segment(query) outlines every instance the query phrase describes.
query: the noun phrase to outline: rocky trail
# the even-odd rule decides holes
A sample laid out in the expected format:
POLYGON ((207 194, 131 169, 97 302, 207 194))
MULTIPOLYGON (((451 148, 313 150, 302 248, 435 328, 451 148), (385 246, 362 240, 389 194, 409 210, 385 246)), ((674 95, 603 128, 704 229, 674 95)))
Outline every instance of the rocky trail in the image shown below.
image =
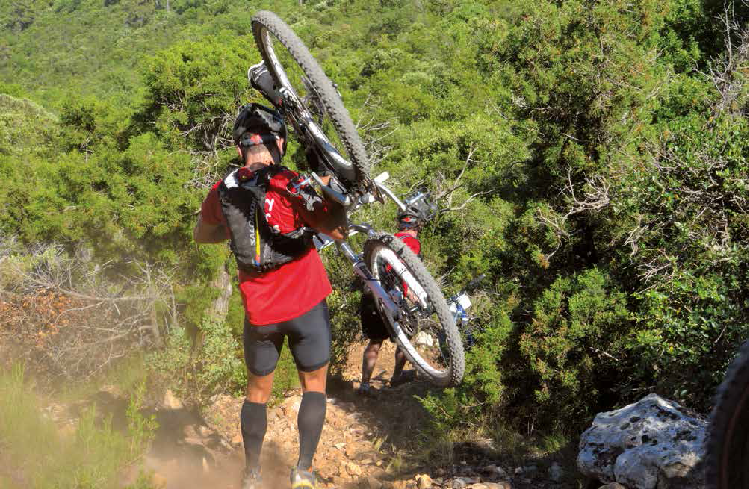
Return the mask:
MULTIPOLYGON (((570 489, 579 487, 572 467, 553 460, 510 460, 494 447, 490 440, 476 439, 439 450, 422 437, 428 414, 414 396, 424 396, 430 388, 428 383, 417 381, 390 389, 387 381, 392 373, 394 347, 386 341, 372 384, 377 391, 374 397, 362 397, 356 393, 363 345, 353 345, 349 363, 342 373, 330 378, 326 421, 314 463, 323 487, 343 489, 469 488, 480 489, 570 489)), ((215 396, 201 414, 187 408, 168 391, 161 403, 148 411, 154 414, 159 425, 151 449, 145 459, 146 468, 153 472, 154 484, 164 489, 239 488, 239 475, 244 462, 239 424, 239 413, 243 399, 224 395, 215 396)), ((294 389, 268 411, 268 430, 262 456, 263 475, 268 488, 287 488, 290 468, 298 455, 296 420, 302 392, 294 389)), ((104 388, 92 400, 103 413, 111 413, 115 427, 126 422, 127 399, 104 388)), ((77 406, 69 406, 67 415, 50 408, 50 416, 61 420, 74 417, 77 406)))

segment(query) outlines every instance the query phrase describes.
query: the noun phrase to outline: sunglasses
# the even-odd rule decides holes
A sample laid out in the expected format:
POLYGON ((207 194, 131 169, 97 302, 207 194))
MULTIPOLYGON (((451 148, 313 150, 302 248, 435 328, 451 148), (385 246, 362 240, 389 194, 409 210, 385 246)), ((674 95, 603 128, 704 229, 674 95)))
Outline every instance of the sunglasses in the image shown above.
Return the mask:
POLYGON ((247 133, 240 139, 240 145, 243 147, 250 147, 260 145, 264 145, 275 144, 276 141, 281 139, 278 135, 270 133, 260 134, 255 134, 247 133))

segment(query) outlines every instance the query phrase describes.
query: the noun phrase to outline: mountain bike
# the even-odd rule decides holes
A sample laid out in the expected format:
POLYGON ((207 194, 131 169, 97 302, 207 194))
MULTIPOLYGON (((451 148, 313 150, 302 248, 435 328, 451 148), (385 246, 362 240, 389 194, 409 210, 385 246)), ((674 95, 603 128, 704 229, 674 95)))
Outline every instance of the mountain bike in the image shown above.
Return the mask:
MULTIPOLYGON (((465 369, 463 345, 452 315, 438 285, 419 258, 399 239, 390 234, 373 230, 368 224, 351 222, 352 212, 361 206, 383 201, 386 196, 404 211, 408 207, 384 184, 387 174, 370 179, 367 155, 363 144, 336 87, 325 74, 302 41, 275 13, 261 10, 252 17, 252 28, 263 62, 250 68, 248 74, 251 84, 271 102, 291 126, 294 134, 306 151, 312 151, 323 167, 310 172, 309 181, 314 182, 329 199, 339 203, 347 210, 350 234, 362 233, 367 237, 359 253, 349 240, 335 243, 338 249, 351 263, 355 272, 374 295, 380 314, 385 318, 392 337, 418 371, 433 384, 442 387, 459 384, 465 369), (420 334, 439 339, 430 345, 411 341, 420 334), (318 172, 332 176, 326 185, 318 172)), ((326 237, 318 236, 318 244, 325 247, 326 237)))
POLYGON ((706 488, 711 489, 749 489, 749 342, 745 342, 738 355, 730 365, 716 395, 716 402, 708 423, 706 459, 706 488))

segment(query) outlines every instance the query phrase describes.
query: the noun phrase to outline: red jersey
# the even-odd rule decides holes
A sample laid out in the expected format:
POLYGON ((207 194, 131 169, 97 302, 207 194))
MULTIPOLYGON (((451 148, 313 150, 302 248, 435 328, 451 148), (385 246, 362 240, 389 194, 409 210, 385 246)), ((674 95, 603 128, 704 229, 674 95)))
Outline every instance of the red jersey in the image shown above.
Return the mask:
MULTIPOLYGON (((239 270, 239 285, 247 318, 252 325, 260 326, 288 321, 306 313, 331 293, 332 289, 323 264, 315 248, 311 247, 307 253, 290 262, 256 276, 251 276, 239 270)), ((264 207, 267 222, 276 231, 284 234, 309 225, 302 218, 297 209, 305 203, 290 195, 287 189, 288 183, 298 175, 289 169, 278 173, 269 182, 264 207)), ((218 192, 219 181, 212 188, 202 205, 202 220, 207 224, 216 225, 225 223, 218 192)))
POLYGON ((416 255, 420 254, 421 245, 419 240, 415 237, 414 237, 409 234, 402 232, 398 232, 393 236, 397 237, 403 241, 416 255))
MULTIPOLYGON (((401 232, 397 232, 394 236, 400 239, 418 256, 420 252, 421 245, 419 240, 415 237, 407 233, 401 232)), ((403 292, 406 293, 408 292, 408 285, 404 280, 403 285, 403 292)), ((389 266, 388 264, 388 270, 390 270, 389 266)))

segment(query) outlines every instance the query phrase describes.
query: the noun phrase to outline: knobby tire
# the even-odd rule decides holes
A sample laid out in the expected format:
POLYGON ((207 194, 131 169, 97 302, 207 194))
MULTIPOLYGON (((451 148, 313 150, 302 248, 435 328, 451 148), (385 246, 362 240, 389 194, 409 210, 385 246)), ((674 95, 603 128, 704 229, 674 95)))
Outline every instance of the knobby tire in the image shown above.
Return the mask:
POLYGON ((706 488, 711 489, 749 489, 749 342, 746 342, 728 369, 724 379, 717 391, 714 408, 709 419, 707 439, 706 470, 706 488))
POLYGON ((464 350, 460 334, 456 326, 452 315, 439 287, 422 262, 404 242, 392 235, 386 233, 382 233, 367 240, 364 245, 364 258, 366 264, 374 274, 377 253, 384 248, 390 249, 404 264, 424 290, 436 313, 443 338, 444 344, 448 351, 448 365, 444 371, 436 373, 428 360, 424 359, 409 338, 397 334, 385 313, 381 310, 384 321, 391 330, 391 335, 409 360, 421 374, 427 377, 431 383, 439 387, 457 386, 463 378, 465 367, 464 350))
MULTIPOLYGON (((336 175, 350 185, 358 185, 367 180, 369 172, 367 153, 347 110, 343 104, 334 86, 302 41, 277 15, 269 11, 259 11, 252 17, 252 32, 261 55, 276 83, 281 87, 283 78, 278 74, 276 63, 282 64, 271 55, 272 45, 269 50, 269 39, 265 36, 266 32, 275 37, 285 48, 306 76, 331 120, 348 154, 352 164, 348 166, 339 165, 332 161, 336 175)), ((295 91, 293 86, 285 87, 295 91)))

